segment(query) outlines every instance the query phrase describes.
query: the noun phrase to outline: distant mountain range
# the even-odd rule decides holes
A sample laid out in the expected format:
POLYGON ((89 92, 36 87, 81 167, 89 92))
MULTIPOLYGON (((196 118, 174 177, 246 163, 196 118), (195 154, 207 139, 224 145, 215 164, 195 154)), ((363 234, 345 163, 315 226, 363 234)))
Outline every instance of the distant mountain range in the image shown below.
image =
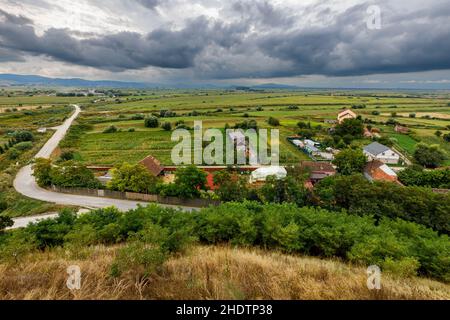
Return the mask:
POLYGON ((144 88, 150 86, 147 84, 136 82, 127 82, 103 80, 97 81, 93 81, 76 78, 67 79, 57 78, 51 78, 39 76, 31 75, 2 74, 1 74, 0 75, 0 86, 43 86, 66 87, 102 87, 125 88, 144 88))
POLYGON ((88 80, 77 78, 64 79, 62 78, 54 78, 32 75, 0 74, 0 86, 20 86, 65 87, 88 88, 135 88, 139 89, 150 88, 167 88, 190 89, 200 88, 209 89, 230 89, 253 90, 282 89, 299 89, 299 87, 287 85, 271 83, 252 86, 226 85, 204 84, 199 85, 190 83, 161 84, 155 83, 133 82, 128 82, 105 80, 88 80))

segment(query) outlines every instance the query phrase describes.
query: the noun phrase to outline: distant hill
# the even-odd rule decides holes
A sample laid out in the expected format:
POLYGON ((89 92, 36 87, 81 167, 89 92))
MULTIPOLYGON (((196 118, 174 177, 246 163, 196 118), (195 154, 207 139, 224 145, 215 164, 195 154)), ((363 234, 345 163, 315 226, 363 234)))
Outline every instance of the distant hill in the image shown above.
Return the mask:
POLYGON ((185 82, 166 84, 155 83, 133 82, 127 82, 107 80, 88 80, 77 78, 70 78, 66 79, 60 78, 54 78, 32 75, 0 74, 0 86, 31 86, 62 87, 93 88, 97 87, 118 88, 165 88, 188 89, 220 89, 255 90, 269 90, 282 89, 286 90, 293 89, 299 89, 299 87, 288 85, 272 83, 250 86, 228 85, 219 85, 207 83, 199 84, 195 83, 185 82))
POLYGON ((299 89, 299 87, 291 85, 280 84, 272 83, 266 83, 268 84, 263 84, 259 85, 251 86, 251 88, 256 89, 299 89))
POLYGON ((53 78, 31 75, 2 74, 1 74, 0 75, 0 85, 5 86, 35 86, 80 87, 102 87, 125 88, 141 88, 154 87, 157 85, 135 82, 127 82, 103 80, 97 81, 86 80, 77 78, 66 79, 58 78, 53 78))

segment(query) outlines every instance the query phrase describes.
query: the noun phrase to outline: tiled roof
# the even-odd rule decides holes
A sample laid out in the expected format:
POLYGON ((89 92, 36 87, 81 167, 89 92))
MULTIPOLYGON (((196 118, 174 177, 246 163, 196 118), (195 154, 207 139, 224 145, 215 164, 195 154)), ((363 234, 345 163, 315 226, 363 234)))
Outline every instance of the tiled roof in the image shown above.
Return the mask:
POLYGON ((307 168, 313 172, 326 172, 335 173, 336 171, 330 162, 319 162, 307 161, 303 161, 301 164, 302 167, 307 168))
POLYGON ((161 174, 161 173, 164 169, 164 167, 162 167, 160 162, 155 158, 152 156, 148 156, 143 160, 139 163, 145 166, 152 174, 152 175, 157 176, 161 174))
POLYGON ((364 170, 365 174, 367 174, 373 180, 379 180, 396 182, 397 180, 397 175, 394 171, 381 161, 376 160, 367 164, 364 170))

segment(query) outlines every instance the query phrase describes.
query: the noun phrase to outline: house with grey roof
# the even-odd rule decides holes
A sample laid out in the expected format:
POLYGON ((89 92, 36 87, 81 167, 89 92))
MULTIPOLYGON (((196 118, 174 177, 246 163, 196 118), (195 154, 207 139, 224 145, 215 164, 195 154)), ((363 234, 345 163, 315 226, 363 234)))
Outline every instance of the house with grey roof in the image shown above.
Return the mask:
POLYGON ((398 163, 400 159, 400 155, 388 147, 377 142, 374 142, 369 145, 365 147, 364 147, 363 151, 364 153, 367 157, 369 161, 378 160, 386 164, 396 164, 398 163))

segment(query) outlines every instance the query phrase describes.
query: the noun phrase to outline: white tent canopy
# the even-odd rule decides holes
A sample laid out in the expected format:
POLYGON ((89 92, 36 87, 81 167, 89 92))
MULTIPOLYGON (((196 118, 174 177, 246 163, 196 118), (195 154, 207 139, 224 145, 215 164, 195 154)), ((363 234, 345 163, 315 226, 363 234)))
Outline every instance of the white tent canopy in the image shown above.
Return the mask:
POLYGON ((277 166, 271 166, 269 167, 263 167, 256 170, 251 174, 251 181, 252 183, 258 181, 266 181, 266 180, 269 176, 273 176, 277 179, 282 179, 286 178, 287 174, 287 170, 283 167, 277 166))

